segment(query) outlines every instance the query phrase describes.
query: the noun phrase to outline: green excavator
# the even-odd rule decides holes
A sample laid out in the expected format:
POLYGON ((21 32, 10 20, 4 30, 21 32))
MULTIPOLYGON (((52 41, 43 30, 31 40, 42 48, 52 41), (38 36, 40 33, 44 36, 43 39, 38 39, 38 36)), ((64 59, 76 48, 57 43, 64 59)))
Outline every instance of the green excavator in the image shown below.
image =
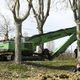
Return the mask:
MULTIPOLYGON (((53 59, 61 54, 75 41, 76 41, 76 27, 72 27, 72 28, 61 29, 59 30, 46 33, 39 35, 35 35, 31 37, 23 37, 22 40, 22 46, 21 47, 22 51, 22 55, 27 56, 27 60, 30 56, 37 55, 35 56, 34 57, 38 56, 46 58, 45 56, 41 56, 47 53, 48 55, 47 59, 48 58, 51 59, 49 58, 53 59), (36 49, 36 45, 37 46, 46 42, 47 42, 58 39, 64 37, 66 36, 70 36, 70 38, 59 48, 51 55, 50 56, 48 52, 50 51, 48 49, 44 49, 42 53, 43 54, 35 53, 34 53, 36 49)), ((1 58, 6 57, 11 55, 12 57, 14 54, 15 48, 15 44, 14 40, 8 40, 6 41, 0 41, 0 56, 1 58)))

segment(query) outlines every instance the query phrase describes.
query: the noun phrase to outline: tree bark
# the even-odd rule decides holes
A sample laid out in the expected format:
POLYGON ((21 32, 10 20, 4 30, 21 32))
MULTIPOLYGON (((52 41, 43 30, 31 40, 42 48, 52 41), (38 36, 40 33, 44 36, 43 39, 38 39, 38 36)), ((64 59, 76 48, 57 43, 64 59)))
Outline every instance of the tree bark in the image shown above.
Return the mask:
POLYGON ((22 23, 17 23, 16 21, 15 25, 16 23, 16 28, 15 41, 15 63, 20 64, 21 64, 21 40, 22 32, 21 34, 22 30, 21 27, 22 29, 22 23))
POLYGON ((77 46, 78 50, 77 51, 78 55, 77 60, 79 64, 80 62, 80 0, 75 0, 75 6, 76 10, 75 8, 76 12, 73 13, 77 13, 76 14, 75 18, 76 16, 75 20, 77 25, 76 29, 77 33, 76 31, 77 35, 76 33, 77 41, 77 46))
POLYGON ((15 32, 16 34, 15 34, 15 62, 16 64, 21 64, 21 52, 22 52, 21 44, 22 42, 21 42, 21 37, 22 37, 22 22, 29 17, 28 16, 30 15, 31 6, 32 6, 32 0, 27 0, 28 3, 28 10, 27 9, 25 9, 26 11, 25 14, 22 17, 20 16, 20 7, 21 7, 21 3, 20 3, 20 0, 12 0, 12 1, 10 0, 11 2, 10 4, 11 4, 11 6, 9 5, 9 7, 13 14, 14 20, 15 21, 15 27, 16 29, 15 30, 17 31, 15 32), (11 4, 12 3, 12 4, 11 4))
POLYGON ((71 6, 74 16, 75 21, 77 25, 76 27, 76 31, 77 43, 77 60, 79 64, 80 62, 80 0, 73 0, 73 4, 71 4, 71 0, 69 0, 69 2, 71 6))
POLYGON ((80 62, 80 24, 78 24, 76 28, 77 30, 77 35, 76 33, 77 39, 77 47, 78 51, 77 54, 78 52, 77 60, 79 64, 80 62))
MULTIPOLYGON (((42 53, 44 48, 44 44, 42 44, 38 46, 38 53, 42 53)), ((38 29, 38 33, 41 34, 43 34, 43 28, 39 27, 38 29)))

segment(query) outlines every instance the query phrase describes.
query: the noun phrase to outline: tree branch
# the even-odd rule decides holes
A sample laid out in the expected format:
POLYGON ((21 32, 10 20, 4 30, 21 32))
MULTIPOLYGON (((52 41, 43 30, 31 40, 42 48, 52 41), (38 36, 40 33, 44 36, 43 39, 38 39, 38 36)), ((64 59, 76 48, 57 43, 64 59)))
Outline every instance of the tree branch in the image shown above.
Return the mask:
POLYGON ((42 0, 42 17, 44 20, 44 0, 42 0))
POLYGON ((28 11, 26 11, 26 13, 23 17, 22 19, 21 17, 21 21, 23 21, 29 16, 32 5, 32 0, 27 0, 28 2, 28 11))
POLYGON ((51 0, 48 0, 47 7, 47 9, 46 14, 44 18, 44 22, 43 22, 44 24, 46 20, 49 15, 50 9, 51 0))
POLYGON ((72 6, 71 0, 69 0, 70 5, 72 10, 73 10, 73 4, 72 6))
POLYGON ((39 23, 39 19, 37 18, 39 18, 37 13, 33 6, 33 5, 32 3, 32 8, 34 15, 35 18, 37 22, 38 25, 39 23))
POLYGON ((15 8, 16 16, 17 19, 19 19, 19 14, 20 6, 20 2, 21 1, 17 0, 15 8))
POLYGON ((42 15, 41 8, 42 4, 41 1, 43 0, 39 0, 39 3, 38 1, 39 5, 38 16, 38 18, 41 22, 41 13, 42 15))

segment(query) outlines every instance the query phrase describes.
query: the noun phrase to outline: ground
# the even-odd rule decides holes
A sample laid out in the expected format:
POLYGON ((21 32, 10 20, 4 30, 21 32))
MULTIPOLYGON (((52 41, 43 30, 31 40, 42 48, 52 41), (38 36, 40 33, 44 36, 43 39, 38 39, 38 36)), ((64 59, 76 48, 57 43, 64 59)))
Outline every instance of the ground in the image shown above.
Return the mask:
POLYGON ((0 80, 80 80, 80 72, 73 72, 73 68, 74 69, 76 64, 76 60, 72 59, 68 60, 60 60, 46 61, 48 60, 44 61, 26 61, 21 63, 23 64, 17 65, 12 61, 4 62, 1 61, 0 64, 0 80))

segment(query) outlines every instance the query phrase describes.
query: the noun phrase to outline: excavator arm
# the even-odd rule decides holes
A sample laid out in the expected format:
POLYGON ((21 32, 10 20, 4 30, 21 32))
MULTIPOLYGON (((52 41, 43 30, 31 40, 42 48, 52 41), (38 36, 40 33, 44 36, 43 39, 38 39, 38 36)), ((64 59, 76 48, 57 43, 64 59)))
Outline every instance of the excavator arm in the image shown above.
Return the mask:
POLYGON ((67 36, 69 36, 76 32, 76 27, 72 27, 72 28, 61 29, 61 30, 51 32, 42 34, 40 35, 36 35, 29 38, 29 41, 33 42, 34 46, 37 46, 46 42, 47 42, 60 38, 67 36))
MULTIPOLYGON (((75 41, 76 41, 76 27, 72 27, 72 28, 66 28, 66 29, 57 30, 58 31, 48 32, 48 33, 44 33, 45 34, 35 35, 29 38, 25 38, 25 40, 26 42, 29 41, 29 42, 32 42, 33 46, 34 49, 37 46, 46 42, 48 42, 53 40, 59 39, 59 38, 65 37, 65 36, 70 36, 70 38, 58 50, 56 50, 56 52, 54 52, 54 54, 50 55, 48 54, 48 59, 49 59, 49 56, 51 59, 53 59, 61 54, 75 41), (50 56, 51 56, 51 57, 50 56)), ((36 55, 39 55, 39 54, 36 54, 36 55)))
POLYGON ((76 34, 72 34, 68 40, 57 50, 56 50, 52 56, 52 60, 53 59, 56 57, 57 57, 64 52, 65 52, 66 49, 75 41, 76 41, 76 34))
POLYGON ((29 41, 33 42, 34 46, 36 46, 46 42, 58 39, 66 36, 70 36, 70 37, 58 50, 57 49, 55 53, 54 51, 54 53, 51 57, 51 59, 53 59, 58 56, 64 52, 65 52, 66 49, 75 41, 76 41, 76 27, 72 27, 72 28, 61 29, 61 30, 51 32, 39 35, 31 36, 33 37, 29 38, 29 41))

